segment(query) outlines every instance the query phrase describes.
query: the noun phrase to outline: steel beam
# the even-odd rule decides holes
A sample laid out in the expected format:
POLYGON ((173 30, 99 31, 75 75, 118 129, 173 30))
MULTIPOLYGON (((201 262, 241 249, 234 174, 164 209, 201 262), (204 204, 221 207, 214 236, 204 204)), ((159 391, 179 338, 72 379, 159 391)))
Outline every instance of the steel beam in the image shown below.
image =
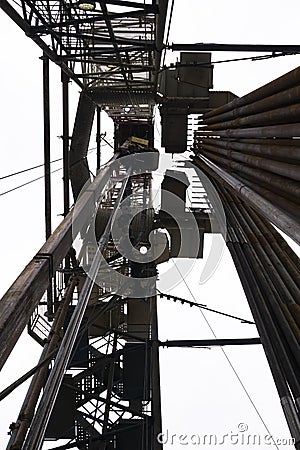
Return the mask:
POLYGON ((276 53, 274 52, 291 53, 300 53, 300 45, 290 44, 278 44, 280 45, 272 44, 228 44, 206 43, 184 44, 174 44, 174 43, 167 46, 167 48, 173 51, 185 51, 190 52, 201 51, 205 51, 238 52, 269 52, 276 53))
POLYGON ((155 48, 155 71, 153 77, 153 81, 155 86, 157 86, 158 79, 160 67, 161 59, 162 52, 164 48, 163 42, 165 30, 165 26, 169 0, 159 0, 158 4, 159 8, 159 13, 156 19, 156 27, 157 27, 155 48))
POLYGON ((63 133, 62 137, 63 141, 63 188, 64 196, 63 194, 64 202, 64 216, 66 216, 69 211, 70 205, 69 182, 70 177, 69 172, 69 81, 69 77, 62 71, 61 75, 62 87, 63 124, 63 133))
POLYGON ((1 314, 0 321, 0 367, 1 369, 13 348, 28 322, 34 309, 49 286, 51 280, 55 270, 57 270, 62 260, 66 255, 72 243, 72 213, 71 211, 50 237, 41 249, 29 263, 22 272, 0 301, 1 314))
POLYGON ((129 88, 129 85, 126 72, 123 65, 123 61, 120 52, 123 51, 119 48, 117 40, 111 22, 109 18, 106 2, 102 0, 99 0, 102 11, 104 16, 104 20, 106 24, 108 31, 109 35, 110 43, 112 43, 122 75, 123 76, 126 87, 129 88))
POLYGON ((44 180, 45 202, 45 229, 46 239, 50 238, 51 232, 51 174, 50 141, 50 99, 49 76, 49 58, 44 54, 42 58, 43 62, 43 101, 44 123, 44 180))
POLYGON ((254 345, 261 344, 260 338, 231 338, 229 339, 217 339, 195 340, 176 340, 159 342, 159 346, 171 348, 169 347, 211 347, 215 346, 238 345, 254 345))
POLYGON ((100 169, 101 161, 101 107, 97 106, 96 109, 97 130, 96 134, 97 154, 97 160, 96 167, 97 173, 100 169))
POLYGON ((159 443, 157 437, 162 431, 161 403, 160 382, 159 357, 159 351, 158 330, 157 305, 157 297, 151 297, 151 316, 152 327, 151 331, 152 335, 152 349, 151 356, 152 354, 151 369, 152 393, 152 406, 153 428, 153 450, 162 450, 163 447, 161 443, 159 443))
MULTIPOLYGON (((51 169, 50 128, 50 90, 49 67, 49 57, 44 53, 42 58, 43 64, 43 114, 44 130, 43 128, 44 136, 44 198, 45 220, 45 236, 47 240, 50 236, 52 230, 51 219, 51 169)), ((51 282, 47 292, 47 312, 50 318, 53 313, 53 295, 52 286, 51 282)))

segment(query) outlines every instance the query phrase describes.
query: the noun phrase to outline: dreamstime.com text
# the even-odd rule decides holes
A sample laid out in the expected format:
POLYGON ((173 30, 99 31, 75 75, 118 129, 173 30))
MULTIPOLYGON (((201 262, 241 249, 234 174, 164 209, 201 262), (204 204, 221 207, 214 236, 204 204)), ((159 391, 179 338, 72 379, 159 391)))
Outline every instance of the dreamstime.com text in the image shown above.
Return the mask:
POLYGON ((290 437, 277 437, 268 433, 264 434, 256 434, 248 432, 248 425, 244 423, 240 423, 238 426, 236 431, 231 431, 225 434, 201 434, 175 433, 168 430, 157 435, 157 441, 165 446, 167 444, 176 446, 180 445, 209 446, 223 446, 221 445, 244 446, 260 445, 263 446, 282 446, 295 445, 295 439, 290 437))

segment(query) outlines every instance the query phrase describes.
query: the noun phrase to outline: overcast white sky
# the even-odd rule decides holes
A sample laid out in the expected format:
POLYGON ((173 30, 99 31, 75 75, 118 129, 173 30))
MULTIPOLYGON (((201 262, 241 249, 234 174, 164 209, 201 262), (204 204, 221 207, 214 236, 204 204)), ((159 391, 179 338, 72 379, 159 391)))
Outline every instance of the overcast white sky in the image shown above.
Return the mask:
MULTIPOLYGON (((217 349, 161 349, 161 366, 163 429, 171 434, 224 434, 237 431, 238 423, 248 424, 248 434, 267 434, 265 428, 238 381, 221 350, 217 349)), ((0 10, 1 92, 0 115, 0 144, 1 154, 0 177, 13 172, 41 163, 43 158, 42 101, 42 72, 41 51, 0 10)), ((169 42, 183 43, 204 42, 229 43, 299 43, 299 2, 295 0, 264 2, 256 0, 233 1, 213 0, 206 2, 199 0, 176 0, 169 42)), ((40 180, 21 189, 0 197, 1 216, 0 227, 0 296, 4 293, 27 263, 44 242, 43 182, 40 180)), ((289 436, 274 385, 261 348, 256 346, 240 349, 231 347, 225 350, 271 433, 277 438, 284 438, 289 436)), ((230 257, 225 253, 218 270, 208 283, 200 287, 198 281, 203 261, 198 261, 185 283, 180 283, 173 294, 192 300, 191 291, 199 303, 247 318, 251 317, 243 292, 230 257)), ((242 95, 300 65, 300 55, 262 61, 219 64, 214 68, 214 90, 230 90, 238 95, 242 95)), ((162 299, 159 303, 159 327, 161 339, 199 339, 212 337, 200 311, 167 303, 162 299)), ((38 358, 38 346, 28 338, 23 338, 23 345, 18 346, 0 376, 0 388, 4 388, 30 368, 38 358)), ((57 136, 62 134, 60 76, 59 70, 51 64, 52 160, 62 156, 62 142, 57 136)), ((205 314, 218 337, 256 337, 255 327, 209 314, 205 314)), ((0 449, 5 448, 8 425, 16 418, 25 387, 21 387, 0 405, 0 449)), ((62 172, 53 174, 53 226, 59 223, 62 210, 62 172)), ((42 171, 38 170, 12 179, 0 180, 0 193, 40 175, 42 171)), ((74 82, 71 86, 71 125, 75 114, 78 90, 74 82)), ((213 55, 212 61, 250 55, 219 53, 213 55)), ((111 136, 111 126, 106 120, 103 129, 111 136)), ((177 55, 169 52, 167 62, 174 61, 177 55)), ((164 447, 168 450, 182 446, 169 443, 164 447)), ((90 146, 94 148, 95 138, 94 132, 90 146)), ((234 447, 228 444, 221 447, 229 450, 234 447)), ((248 447, 257 450, 263 447, 254 445, 248 447)), ((288 445, 280 447, 289 450, 294 447, 288 445)), ((184 448, 195 449, 191 443, 184 448)), ((61 163, 56 163, 53 168, 61 167, 61 163)))

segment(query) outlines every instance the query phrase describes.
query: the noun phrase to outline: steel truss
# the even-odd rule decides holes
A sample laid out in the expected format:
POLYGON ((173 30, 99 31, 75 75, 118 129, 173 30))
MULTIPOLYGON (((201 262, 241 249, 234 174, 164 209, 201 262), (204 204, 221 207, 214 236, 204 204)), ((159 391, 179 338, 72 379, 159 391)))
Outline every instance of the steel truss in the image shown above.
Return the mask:
POLYGON ((138 2, 114 0, 106 1, 96 1, 94 11, 81 11, 78 1, 39 0, 35 2, 24 0, 10 2, 6 0, 1 0, 0 6, 41 48, 46 56, 62 67, 63 71, 72 79, 76 81, 82 88, 96 90, 101 99, 101 107, 112 104, 118 105, 118 110, 107 108, 107 112, 114 118, 121 115, 126 115, 124 108, 130 105, 135 108, 134 115, 152 118, 152 108, 146 105, 153 104, 156 93, 158 76, 168 0, 138 2), (127 96, 122 103, 115 101, 114 92, 126 92, 127 96), (141 93, 146 101, 134 101, 141 93), (144 106, 140 114, 136 113, 143 102, 144 106))
MULTIPOLYGON (((228 223, 227 243, 245 291, 260 337, 256 339, 158 342, 156 295, 137 298, 117 294, 113 277, 104 285, 85 275, 81 267, 84 259, 90 260, 90 267, 94 274, 99 270, 99 250, 117 272, 137 277, 142 268, 120 255, 110 234, 116 211, 122 199, 135 192, 135 201, 141 205, 148 203, 147 213, 139 217, 132 225, 133 244, 138 248, 146 242, 156 220, 150 205, 151 175, 138 176, 125 167, 127 178, 121 182, 107 166, 99 172, 98 184, 103 189, 113 182, 99 205, 98 246, 95 250, 87 243, 78 255, 72 247, 73 210, 69 211, 69 179, 79 212, 84 213, 95 199, 92 189, 78 199, 79 192, 90 176, 86 160, 88 142, 96 105, 99 123, 99 107, 104 108, 117 124, 133 121, 152 122, 168 0, 139 2, 115 0, 98 1, 93 11, 81 11, 78 2, 43 0, 0 1, 0 7, 43 49, 45 154, 45 212, 47 241, 1 300, 0 337, 0 363, 2 367, 27 323, 30 334, 43 348, 39 363, 32 371, 2 393, 2 398, 29 376, 34 375, 16 423, 12 424, 9 449, 38 450, 46 437, 68 440, 60 448, 161 450, 156 438, 161 429, 161 420, 158 346, 248 345, 262 342, 296 447, 300 449, 299 401, 300 395, 299 378, 299 260, 270 222, 276 225, 299 243, 299 123, 299 68, 254 92, 203 115, 195 137, 193 162, 204 171, 215 185, 224 206, 228 223), (49 102, 49 58, 62 68, 64 108, 63 146, 64 154, 64 219, 59 227, 51 233, 49 102), (82 87, 82 91, 70 149, 68 123, 68 79, 73 79, 82 87)), ((298 52, 299 46, 277 46, 275 51, 298 52)), ((156 273, 155 262, 142 267, 149 276, 156 273)), ((201 50, 209 48, 200 44, 188 50, 201 50)), ((100 169, 100 150, 98 145, 97 168, 100 169)))

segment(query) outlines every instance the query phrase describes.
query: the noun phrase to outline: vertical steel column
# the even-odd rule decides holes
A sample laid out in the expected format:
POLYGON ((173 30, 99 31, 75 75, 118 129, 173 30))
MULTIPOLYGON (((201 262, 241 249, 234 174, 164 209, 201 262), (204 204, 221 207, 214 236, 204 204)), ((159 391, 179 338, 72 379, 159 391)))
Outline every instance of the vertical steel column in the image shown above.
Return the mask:
MULTIPOLYGON (((69 82, 70 80, 68 76, 64 71, 61 71, 62 93, 63 120, 63 137, 62 135, 63 143, 63 191, 64 213, 64 217, 68 214, 70 205, 70 199, 69 184, 70 180, 69 157, 69 82)), ((68 254, 65 259, 65 268, 68 269, 70 268, 70 258, 68 254)), ((65 275, 65 285, 67 285, 69 280, 69 275, 65 275)))
POLYGON ((96 134, 97 152, 97 174, 100 169, 101 163, 101 109, 98 105, 97 108, 97 130, 96 134))
POLYGON ((69 125, 69 77, 62 70, 61 74, 62 90, 63 114, 63 175, 64 197, 64 216, 66 216, 69 211, 70 202, 69 187, 69 125))
MULTIPOLYGON (((50 237, 52 229, 51 218, 51 171, 50 148, 50 107, 49 64, 49 57, 44 53, 42 58, 43 64, 43 102, 44 124, 44 185, 45 207, 45 228, 46 240, 50 237)), ((53 315, 52 298, 52 282, 47 291, 47 310, 49 318, 53 315)))
POLYGON ((49 59, 44 52, 42 59, 43 63, 43 100, 44 122, 44 174, 45 180, 44 184, 45 190, 45 217, 46 239, 51 235, 51 186, 50 163, 50 99, 49 76, 49 59))
POLYGON ((152 367, 151 371, 152 385, 152 405, 153 427, 153 450, 162 450, 162 444, 158 441, 157 437, 162 431, 161 408, 160 380, 159 359, 158 329, 157 314, 157 296, 151 298, 151 317, 152 327, 151 331, 152 335, 151 337, 152 341, 152 367))

